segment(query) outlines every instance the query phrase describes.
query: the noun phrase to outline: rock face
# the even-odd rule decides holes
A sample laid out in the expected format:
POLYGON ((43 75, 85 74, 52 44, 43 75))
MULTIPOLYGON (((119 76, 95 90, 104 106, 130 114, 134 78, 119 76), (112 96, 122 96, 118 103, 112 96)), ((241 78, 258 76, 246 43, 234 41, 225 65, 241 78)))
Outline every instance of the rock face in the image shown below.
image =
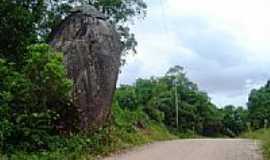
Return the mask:
POLYGON ((88 131, 93 128, 100 127, 109 116, 111 111, 112 100, 116 85, 120 65, 121 45, 119 36, 110 23, 107 22, 103 15, 90 6, 85 6, 83 7, 75 8, 72 12, 72 14, 65 19, 60 26, 53 31, 51 38, 50 45, 54 47, 55 49, 64 53, 64 62, 67 69, 69 77, 74 81, 73 96, 73 100, 79 115, 79 128, 84 131, 88 131))

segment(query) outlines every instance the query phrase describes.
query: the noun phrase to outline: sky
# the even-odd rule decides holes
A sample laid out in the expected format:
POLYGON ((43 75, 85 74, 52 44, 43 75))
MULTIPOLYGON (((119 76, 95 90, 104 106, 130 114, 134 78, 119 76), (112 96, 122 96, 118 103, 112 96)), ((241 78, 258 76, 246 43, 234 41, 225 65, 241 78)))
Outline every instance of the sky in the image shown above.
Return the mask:
POLYGON ((138 54, 127 56, 127 64, 121 68, 122 71, 119 78, 119 84, 133 84, 137 78, 147 78, 151 76, 159 76, 164 75, 169 68, 175 65, 183 66, 190 80, 198 84, 199 88, 208 93, 213 103, 221 107, 230 104, 238 106, 245 106, 247 102, 250 90, 254 88, 258 88, 266 83, 270 76, 270 0, 165 0, 145 0, 148 6, 147 15, 144 19, 136 19, 131 27, 136 36, 138 43, 138 54))

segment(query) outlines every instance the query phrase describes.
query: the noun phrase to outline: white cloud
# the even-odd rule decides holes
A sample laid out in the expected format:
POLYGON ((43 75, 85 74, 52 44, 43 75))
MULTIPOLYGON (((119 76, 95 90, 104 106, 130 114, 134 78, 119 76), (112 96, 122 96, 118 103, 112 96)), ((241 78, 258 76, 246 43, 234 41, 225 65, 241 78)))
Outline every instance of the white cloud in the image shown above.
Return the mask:
MULTIPOLYGON (((270 50, 270 46, 267 44, 270 40, 270 22, 269 18, 270 12, 270 0, 205 0, 201 1, 195 0, 164 0, 164 4, 169 17, 190 16, 190 15, 197 16, 206 17, 209 19, 209 23, 217 28, 223 29, 223 30, 233 34, 240 43, 251 49, 256 50, 260 48, 270 50)), ((266 54, 260 52, 259 54, 266 54)))
POLYGON ((139 43, 137 55, 128 57, 128 64, 123 67, 120 77, 119 83, 130 83, 134 82, 136 78, 142 77, 159 76, 165 73, 169 67, 177 64, 184 66, 190 79, 198 83, 200 88, 208 92, 212 99, 215 103, 222 106, 228 104, 245 105, 249 91, 253 88, 257 88, 266 82, 270 75, 268 68, 270 68, 270 44, 270 17, 270 1, 264 0, 205 0, 201 1, 195 0, 161 0, 163 4, 155 0, 148 1, 148 17, 143 21, 139 20, 133 28, 139 43))

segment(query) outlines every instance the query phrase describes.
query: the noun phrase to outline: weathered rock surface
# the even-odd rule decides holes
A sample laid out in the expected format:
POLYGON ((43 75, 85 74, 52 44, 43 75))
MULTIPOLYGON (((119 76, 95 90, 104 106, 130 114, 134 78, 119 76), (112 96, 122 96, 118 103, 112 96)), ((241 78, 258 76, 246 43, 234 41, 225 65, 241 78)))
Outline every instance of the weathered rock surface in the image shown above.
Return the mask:
POLYGON ((111 24, 107 22, 102 14, 98 12, 92 7, 86 6, 87 7, 76 8, 70 16, 65 19, 62 23, 53 33, 50 43, 55 49, 64 53, 64 62, 67 68, 69 77, 74 81, 73 97, 73 101, 77 109, 79 116, 79 128, 87 132, 90 129, 101 126, 108 117, 109 117, 111 109, 113 94, 115 90, 120 64, 120 56, 121 52, 120 43, 120 37, 114 29, 111 24))

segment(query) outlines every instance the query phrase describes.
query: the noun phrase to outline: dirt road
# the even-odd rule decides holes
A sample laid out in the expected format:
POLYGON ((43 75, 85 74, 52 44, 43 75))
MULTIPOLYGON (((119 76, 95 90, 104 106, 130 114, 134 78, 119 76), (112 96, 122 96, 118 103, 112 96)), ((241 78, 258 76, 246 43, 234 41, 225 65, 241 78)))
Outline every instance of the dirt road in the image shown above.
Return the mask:
POLYGON ((262 156, 259 150, 258 142, 252 140, 236 139, 198 139, 196 140, 179 140, 163 142, 159 142, 142 147, 129 152, 124 153, 107 158, 103 160, 262 160, 262 156))

